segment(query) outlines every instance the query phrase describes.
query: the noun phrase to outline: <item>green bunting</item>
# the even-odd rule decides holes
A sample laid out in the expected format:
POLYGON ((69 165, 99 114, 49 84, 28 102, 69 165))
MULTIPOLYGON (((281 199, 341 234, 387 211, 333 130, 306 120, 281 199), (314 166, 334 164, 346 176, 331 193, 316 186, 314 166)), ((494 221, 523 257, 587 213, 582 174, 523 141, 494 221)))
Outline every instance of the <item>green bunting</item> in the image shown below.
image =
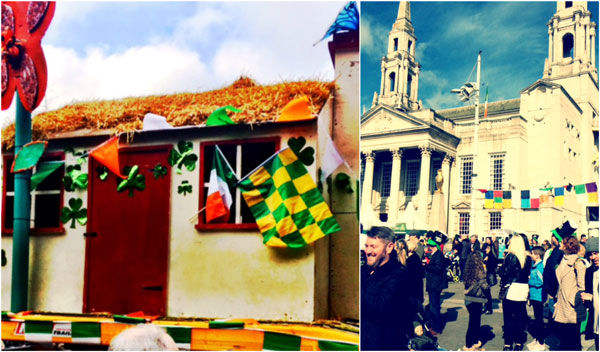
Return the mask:
POLYGON ((243 111, 229 105, 217 109, 210 115, 206 122, 206 126, 218 126, 236 124, 227 114, 227 110, 235 112, 239 112, 243 111))
POLYGON ((42 141, 40 142, 32 142, 25 144, 22 148, 17 154, 14 160, 11 168, 11 172, 16 173, 22 172, 30 169, 34 167, 39 161, 47 146, 47 142, 42 141))
POLYGON ((64 165, 64 161, 51 161, 47 162, 43 162, 39 164, 37 168, 36 173, 31 176, 30 183, 30 189, 32 190, 36 189, 38 185, 42 183, 46 178, 59 168, 64 165))

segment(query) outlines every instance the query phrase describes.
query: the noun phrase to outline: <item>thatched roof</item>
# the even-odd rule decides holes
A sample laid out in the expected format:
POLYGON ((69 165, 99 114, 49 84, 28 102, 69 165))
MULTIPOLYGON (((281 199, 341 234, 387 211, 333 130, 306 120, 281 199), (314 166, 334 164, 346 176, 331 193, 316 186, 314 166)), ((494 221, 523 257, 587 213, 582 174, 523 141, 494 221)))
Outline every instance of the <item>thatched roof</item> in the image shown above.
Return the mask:
MULTIPOLYGON (((284 106, 293 99, 305 95, 309 98, 311 113, 318 114, 335 87, 335 82, 304 81, 283 83, 265 86, 258 85, 249 78, 241 77, 230 86, 212 91, 200 93, 185 93, 169 95, 127 98, 119 100, 86 102, 69 105, 57 110, 43 113, 33 117, 32 140, 45 140, 51 138, 53 134, 83 130, 110 130, 112 134, 141 130, 145 113, 152 113, 166 117, 168 123, 175 127, 197 125, 204 123, 210 114, 219 107, 231 105, 243 111, 238 113, 230 113, 231 118, 237 123, 254 123, 267 122, 276 120, 284 106)), ((15 126, 13 124, 2 131, 2 150, 8 150, 14 147, 15 126)))

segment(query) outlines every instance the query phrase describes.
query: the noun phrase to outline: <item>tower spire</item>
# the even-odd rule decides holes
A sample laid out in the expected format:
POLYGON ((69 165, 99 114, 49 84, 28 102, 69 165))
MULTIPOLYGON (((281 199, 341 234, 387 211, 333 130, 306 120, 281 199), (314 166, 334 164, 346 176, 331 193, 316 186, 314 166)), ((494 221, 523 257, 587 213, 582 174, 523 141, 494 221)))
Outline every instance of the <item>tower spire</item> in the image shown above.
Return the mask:
POLYGON ((410 4, 408 1, 401 1, 399 5, 397 20, 405 18, 409 21, 411 21, 410 4))

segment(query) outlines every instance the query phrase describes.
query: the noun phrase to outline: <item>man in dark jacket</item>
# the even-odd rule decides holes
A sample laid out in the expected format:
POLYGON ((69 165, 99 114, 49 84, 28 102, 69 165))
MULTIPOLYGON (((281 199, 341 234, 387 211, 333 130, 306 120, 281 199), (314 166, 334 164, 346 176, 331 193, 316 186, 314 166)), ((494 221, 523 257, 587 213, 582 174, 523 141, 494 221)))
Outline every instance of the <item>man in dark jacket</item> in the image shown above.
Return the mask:
POLYGON ((392 230, 386 227, 373 227, 369 232, 365 246, 366 262, 361 268, 361 350, 407 350, 408 340, 407 334, 411 322, 409 314, 400 306, 407 303, 406 288, 407 282, 405 269, 398 262, 394 246, 394 234, 392 230))
POLYGON ((447 288, 446 269, 446 262, 439 245, 445 242, 446 236, 440 232, 436 231, 429 239, 427 243, 432 252, 430 262, 425 266, 426 288, 429 299, 429 308, 431 315, 431 327, 430 331, 433 335, 437 335, 441 332, 443 324, 441 313, 441 293, 443 289, 447 288))
POLYGON ((471 252, 478 251, 480 251, 480 243, 478 239, 477 235, 473 234, 470 239, 471 243, 471 252))
POLYGON ((462 237, 461 244, 461 251, 459 256, 460 258, 460 263, 459 261, 460 267, 461 275, 460 279, 462 280, 463 278, 464 268, 468 257, 471 252, 471 244, 466 234, 464 234, 460 237, 462 237))

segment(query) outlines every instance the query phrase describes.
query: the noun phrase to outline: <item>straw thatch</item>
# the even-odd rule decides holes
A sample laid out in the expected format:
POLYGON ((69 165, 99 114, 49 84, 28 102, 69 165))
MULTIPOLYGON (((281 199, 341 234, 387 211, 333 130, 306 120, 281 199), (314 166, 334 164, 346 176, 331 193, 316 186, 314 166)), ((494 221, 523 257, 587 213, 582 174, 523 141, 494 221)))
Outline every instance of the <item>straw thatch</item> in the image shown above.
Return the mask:
MULTIPOLYGON (((69 105, 57 110, 43 113, 33 117, 32 140, 47 140, 54 134, 82 130, 109 130, 114 134, 142 129, 143 118, 146 113, 152 113, 166 117, 168 123, 176 127, 202 124, 214 110, 222 106, 231 105, 243 111, 238 113, 230 113, 231 119, 237 123, 258 123, 276 120, 284 106, 293 99, 304 95, 308 96, 312 113, 318 114, 335 87, 335 82, 304 81, 288 82, 266 86, 257 85, 253 80, 242 76, 230 86, 217 90, 201 93, 186 93, 169 95, 128 98, 119 100, 87 102, 69 105)), ((14 123, 2 131, 2 150, 8 150, 14 147, 15 128, 14 123)))

